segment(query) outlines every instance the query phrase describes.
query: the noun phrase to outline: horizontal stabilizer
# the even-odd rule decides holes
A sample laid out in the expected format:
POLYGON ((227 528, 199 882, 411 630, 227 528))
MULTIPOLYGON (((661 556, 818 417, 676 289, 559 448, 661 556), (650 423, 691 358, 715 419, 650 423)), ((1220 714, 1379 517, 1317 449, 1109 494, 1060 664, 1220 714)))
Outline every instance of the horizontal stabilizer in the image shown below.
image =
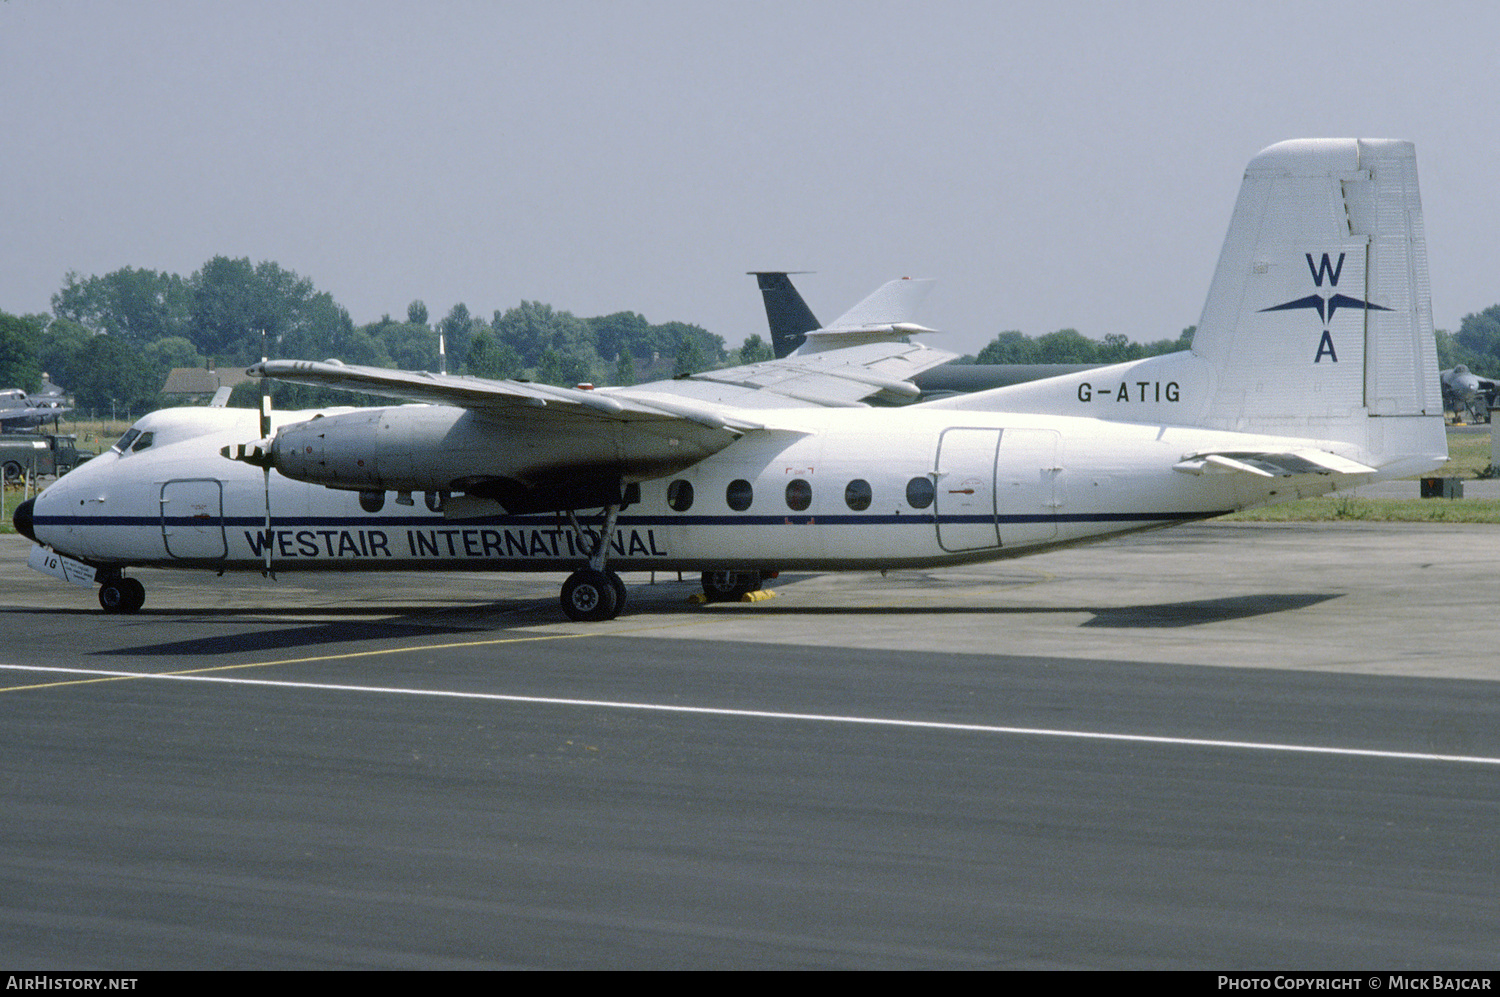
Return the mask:
POLYGON ((1290 452, 1240 452, 1202 453, 1186 456, 1174 466, 1174 470, 1195 475, 1240 473, 1261 477, 1288 477, 1313 474, 1367 475, 1377 473, 1375 468, 1326 451, 1304 449, 1290 452))
POLYGON ((890 342, 912 335, 937 331, 915 323, 912 319, 917 309, 932 288, 933 280, 904 278, 888 282, 827 326, 806 332, 807 341, 802 351, 809 353, 875 342, 890 342))

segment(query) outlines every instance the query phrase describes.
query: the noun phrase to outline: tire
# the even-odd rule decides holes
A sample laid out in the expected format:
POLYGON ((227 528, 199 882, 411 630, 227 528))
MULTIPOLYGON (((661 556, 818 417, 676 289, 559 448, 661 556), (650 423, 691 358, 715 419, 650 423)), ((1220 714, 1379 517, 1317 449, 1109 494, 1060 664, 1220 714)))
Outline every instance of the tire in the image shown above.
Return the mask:
POLYGON ((121 577, 108 580, 101 585, 98 595, 100 606, 106 613, 117 614, 134 614, 142 608, 145 598, 145 590, 143 585, 138 579, 121 577))
POLYGON ((122 611, 126 613, 137 613, 143 606, 145 601, 146 593, 144 586, 137 578, 128 577, 121 581, 127 595, 126 602, 122 611))
POLYGON ((574 622, 596 622, 612 618, 618 611, 615 586, 605 573, 585 568, 571 574, 562 587, 561 602, 564 613, 574 622))
POLYGON ((761 577, 758 571, 706 571, 702 573, 701 582, 705 596, 711 601, 737 601, 747 593, 761 588, 761 577))
POLYGON ((6 461, 3 466, 4 481, 15 481, 20 479, 23 473, 23 469, 20 463, 16 461, 6 461))
POLYGON ((616 601, 612 618, 619 615, 625 607, 627 598, 627 589, 623 581, 615 571, 607 571, 606 575, 615 591, 616 601))

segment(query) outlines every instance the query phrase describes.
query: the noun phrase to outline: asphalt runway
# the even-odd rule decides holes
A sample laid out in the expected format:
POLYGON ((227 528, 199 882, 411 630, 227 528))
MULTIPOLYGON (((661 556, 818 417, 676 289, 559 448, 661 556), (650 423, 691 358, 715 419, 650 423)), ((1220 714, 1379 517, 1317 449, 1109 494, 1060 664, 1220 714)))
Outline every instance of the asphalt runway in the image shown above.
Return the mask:
POLYGON ((12 969, 333 968, 911 968, 1496 969, 1500 940, 1500 703, 1493 616, 1500 585, 1500 527, 1482 526, 1204 524, 1000 564, 930 572, 779 578, 769 602, 699 607, 685 601, 695 584, 633 576, 627 613, 604 625, 564 623, 555 602, 561 575, 284 575, 278 580, 146 572, 147 608, 133 618, 99 614, 93 593, 26 570, 24 539, 0 537, 0 744, 5 792, 0 833, 0 963, 12 969))

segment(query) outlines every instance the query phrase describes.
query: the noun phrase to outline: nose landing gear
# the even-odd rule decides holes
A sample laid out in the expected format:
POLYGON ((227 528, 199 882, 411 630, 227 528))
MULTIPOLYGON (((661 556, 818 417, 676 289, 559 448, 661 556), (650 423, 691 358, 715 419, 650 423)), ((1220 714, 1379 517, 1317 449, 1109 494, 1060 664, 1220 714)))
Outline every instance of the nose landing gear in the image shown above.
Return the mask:
POLYGON ((145 589, 142 583, 136 579, 118 575, 104 580, 99 590, 98 597, 101 608, 107 613, 133 614, 141 609, 145 600, 145 589))

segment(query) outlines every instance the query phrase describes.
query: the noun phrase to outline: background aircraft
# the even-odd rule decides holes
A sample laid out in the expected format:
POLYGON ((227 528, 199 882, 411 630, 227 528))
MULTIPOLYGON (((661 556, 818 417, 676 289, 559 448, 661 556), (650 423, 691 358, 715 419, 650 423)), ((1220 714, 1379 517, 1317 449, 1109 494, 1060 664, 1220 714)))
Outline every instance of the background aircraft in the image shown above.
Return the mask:
MULTIPOLYGON (((925 398, 935 398, 957 393, 968 393, 1074 373, 1102 366, 1095 364, 1009 364, 997 365, 945 363, 914 376, 913 381, 925 398)), ((756 271, 749 274, 755 276, 763 298, 775 357, 785 357, 802 347, 808 334, 822 327, 791 280, 792 271, 756 271)), ((904 312, 892 315, 891 322, 910 322, 910 317, 904 312)), ((841 316, 835 327, 847 319, 841 316)))
POLYGON ((66 404, 60 392, 40 395, 29 394, 23 389, 0 389, 0 430, 9 431, 41 425, 52 420, 55 429, 61 415, 74 410, 66 404))
POLYGON ((1491 412, 1496 404, 1496 396, 1500 389, 1500 382, 1472 374, 1465 365, 1459 365, 1440 373, 1445 407, 1461 419, 1464 414, 1470 415, 1470 422, 1491 422, 1491 412))

